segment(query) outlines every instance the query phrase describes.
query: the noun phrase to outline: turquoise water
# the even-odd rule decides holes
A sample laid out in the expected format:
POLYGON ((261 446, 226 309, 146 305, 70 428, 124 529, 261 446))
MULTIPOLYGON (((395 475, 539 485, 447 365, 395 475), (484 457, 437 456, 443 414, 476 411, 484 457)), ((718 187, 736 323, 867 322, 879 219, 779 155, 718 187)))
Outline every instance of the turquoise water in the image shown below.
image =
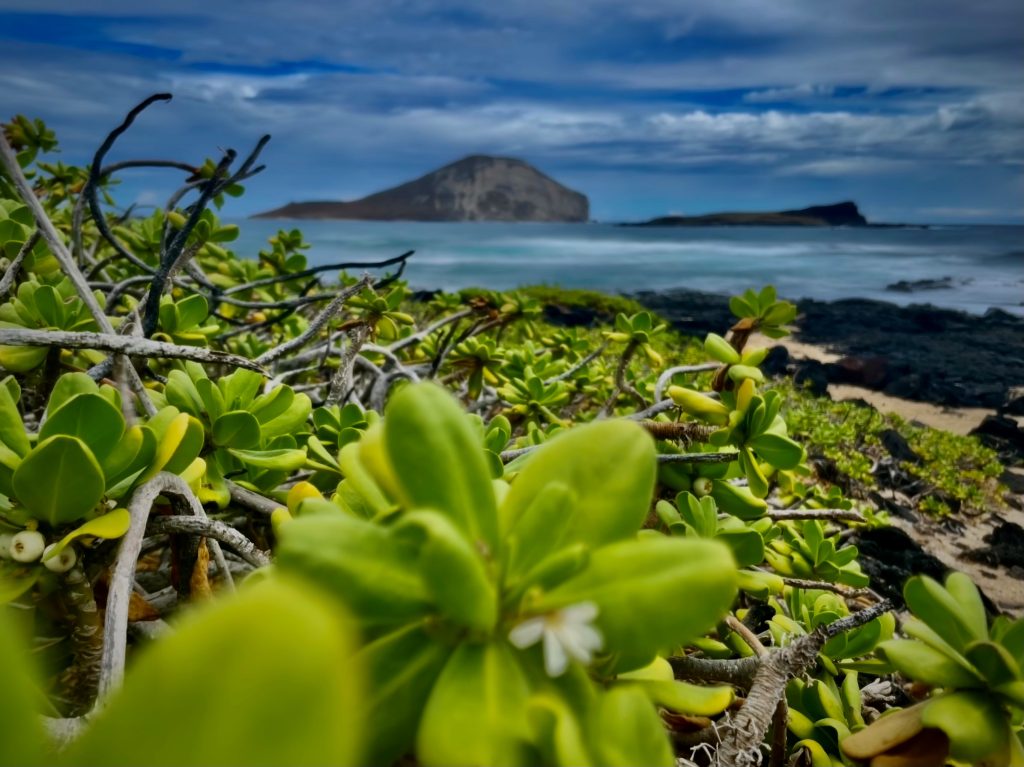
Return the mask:
POLYGON ((618 292, 679 287, 729 294, 771 282, 789 299, 867 297, 904 304, 925 302, 980 313, 993 306, 1024 315, 1024 227, 939 227, 928 229, 675 228, 624 228, 606 224, 528 224, 246 220, 234 248, 240 256, 254 257, 269 236, 282 228, 299 227, 313 247, 307 252, 311 264, 386 258, 415 248, 405 275, 413 287, 450 289, 471 286, 505 289, 527 284, 548 283, 618 292), (933 279, 952 276, 954 288, 908 294, 885 291, 886 286, 899 280, 933 279))

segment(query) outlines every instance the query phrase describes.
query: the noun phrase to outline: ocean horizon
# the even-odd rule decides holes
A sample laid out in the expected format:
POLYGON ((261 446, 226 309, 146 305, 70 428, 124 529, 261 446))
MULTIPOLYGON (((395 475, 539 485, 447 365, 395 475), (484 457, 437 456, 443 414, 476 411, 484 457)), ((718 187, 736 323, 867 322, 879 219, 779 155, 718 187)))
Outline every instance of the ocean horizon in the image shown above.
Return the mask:
POLYGON ((310 266, 335 262, 379 260, 415 249, 404 276, 413 288, 454 290, 473 286, 504 290, 536 283, 620 293, 681 288, 728 294, 770 283, 787 299, 871 298, 903 305, 925 303, 980 314, 994 307, 1024 317, 1024 226, 938 225, 922 228, 679 227, 675 228, 624 227, 609 223, 391 222, 321 220, 237 219, 242 234, 231 246, 239 256, 255 258, 267 239, 281 229, 299 228, 312 247, 307 251, 310 266), (908 292, 886 289, 895 283, 948 279, 949 287, 908 292))

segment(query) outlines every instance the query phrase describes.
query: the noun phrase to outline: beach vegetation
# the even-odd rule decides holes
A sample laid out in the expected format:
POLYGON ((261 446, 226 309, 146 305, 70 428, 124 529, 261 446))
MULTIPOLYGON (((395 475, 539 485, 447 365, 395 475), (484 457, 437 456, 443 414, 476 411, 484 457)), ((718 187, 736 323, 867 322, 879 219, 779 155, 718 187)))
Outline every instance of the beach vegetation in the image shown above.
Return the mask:
MULTIPOLYGON (((735 297, 731 324, 698 340, 686 339, 632 300, 550 288, 416 296, 402 278, 413 252, 380 261, 314 262, 299 231, 280 231, 254 259, 232 251, 238 229, 217 214, 257 175, 264 139, 247 155, 170 164, 185 178, 167 208, 141 219, 111 206, 116 169, 104 157, 140 113, 167 94, 142 102, 102 144, 88 169, 45 163, 57 140, 40 121, 13 119, 0 142, 0 365, 0 666, 4 759, 20 764, 626 764, 890 764, 912 744, 933 749, 937 760, 1022 765, 1021 622, 992 617, 967 576, 909 580, 903 593, 915 621, 897 625, 894 605, 874 592, 854 536, 886 521, 864 493, 877 473, 849 454, 878 450, 887 421, 873 412, 815 399, 761 371, 766 352, 751 339, 785 337, 797 309, 768 286, 735 297), (550 323, 544 308, 558 302, 594 310, 594 321, 570 329, 550 323), (836 464, 830 475, 815 464, 819 455, 836 464)), ((998 463, 979 446, 897 423, 923 462, 909 473, 935 496, 980 505, 998 463), (968 474, 927 466, 952 460, 969 462, 968 474)))

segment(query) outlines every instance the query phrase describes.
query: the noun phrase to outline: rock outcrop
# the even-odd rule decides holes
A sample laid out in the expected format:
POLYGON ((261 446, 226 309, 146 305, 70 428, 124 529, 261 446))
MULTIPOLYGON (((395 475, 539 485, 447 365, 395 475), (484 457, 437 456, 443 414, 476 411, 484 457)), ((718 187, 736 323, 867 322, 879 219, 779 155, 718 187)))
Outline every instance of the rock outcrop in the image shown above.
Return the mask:
POLYGON ((343 219, 435 221, 510 221, 583 222, 588 220, 589 204, 586 196, 560 184, 522 160, 477 155, 464 158, 410 182, 350 202, 299 202, 257 215, 257 218, 343 219))
POLYGON ((813 227, 864 226, 868 225, 866 218, 862 215, 854 202, 845 201, 836 204, 815 206, 802 209, 777 212, 730 212, 693 216, 671 216, 655 218, 645 222, 623 225, 656 227, 675 226, 798 226, 813 227))

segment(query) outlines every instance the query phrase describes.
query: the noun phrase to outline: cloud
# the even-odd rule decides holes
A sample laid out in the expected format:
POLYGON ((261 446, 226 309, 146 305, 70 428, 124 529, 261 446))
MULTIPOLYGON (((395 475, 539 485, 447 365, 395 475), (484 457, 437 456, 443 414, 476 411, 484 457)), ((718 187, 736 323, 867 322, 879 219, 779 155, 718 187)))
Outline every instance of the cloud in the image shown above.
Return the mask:
POLYGON ((835 93, 835 86, 825 85, 802 84, 794 87, 778 88, 772 88, 750 92, 744 95, 743 101, 754 104, 802 101, 813 98, 829 97, 835 93))
MULTIPOLYGON (((425 0, 227 0, 223 2, 107 0, 90 14, 68 0, 6 0, 0 15, 0 86, 6 110, 43 116, 58 129, 67 162, 82 162, 129 107, 157 89, 175 92, 175 102, 152 109, 115 147, 116 156, 162 155, 196 159, 231 145, 243 152, 264 130, 275 134, 266 156, 270 169, 252 189, 251 206, 314 195, 353 196, 407 178, 468 152, 516 154, 564 176, 588 180, 596 209, 618 205, 692 209, 691 197, 720 183, 721 194, 778 190, 812 201, 818 195, 919 199, 928 207, 1006 209, 993 201, 1019 190, 1024 153, 1024 70, 1019 66, 1024 10, 1018 0, 992 0, 966 10, 958 0, 869 2, 852 0, 823 9, 813 0, 687 0, 587 0, 521 0, 515 3, 425 0), (617 185, 616 177, 634 185, 632 192, 617 185)), ((153 187, 153 177, 125 182, 125 192, 153 187)))

